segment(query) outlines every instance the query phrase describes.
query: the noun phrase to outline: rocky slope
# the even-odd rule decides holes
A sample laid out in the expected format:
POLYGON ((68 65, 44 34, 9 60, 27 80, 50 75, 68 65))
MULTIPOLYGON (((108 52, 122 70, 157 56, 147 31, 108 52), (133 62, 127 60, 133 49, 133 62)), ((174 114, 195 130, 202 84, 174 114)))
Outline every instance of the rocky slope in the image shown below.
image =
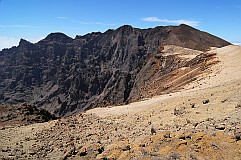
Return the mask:
POLYGON ((206 72, 206 66, 213 64, 206 64, 206 62, 214 58, 215 55, 207 55, 206 52, 211 47, 222 47, 228 45, 229 43, 219 38, 186 25, 175 26, 159 27, 141 30, 130 26, 123 26, 115 30, 108 30, 103 33, 96 32, 82 36, 77 36, 73 39, 61 33, 52 33, 42 40, 35 44, 30 43, 25 40, 21 39, 19 46, 5 49, 0 52, 0 102, 9 103, 27 103, 34 106, 44 108, 58 116, 69 115, 81 111, 99 106, 105 106, 115 104, 122 104, 135 101, 143 98, 179 90, 185 84, 193 80, 201 73, 206 72), (173 50, 170 44, 184 48, 181 56, 176 54, 168 54, 173 50), (194 53, 192 58, 188 57, 190 50, 194 53), (178 82, 175 77, 181 77, 178 82))
POLYGON ((56 117, 45 110, 43 109, 38 109, 34 106, 28 106, 25 104, 21 104, 23 105, 0 105, 0 127, 3 127, 0 129, 4 129, 5 126, 16 126, 27 125, 35 123, 41 123, 56 119, 56 117))
MULTIPOLYGON (((216 55, 206 63, 219 62, 208 66, 205 72, 197 75, 195 80, 185 85, 177 92, 165 94, 125 105, 91 109, 85 112, 78 114, 43 123, 39 123, 23 126, 10 126, 0 130, 0 159, 94 159, 130 159, 134 160, 138 159, 161 159, 165 160, 176 159, 184 160, 189 159, 240 160, 241 158, 241 50, 240 46, 229 45, 221 48, 213 48, 204 54, 211 55, 216 55)), ((189 49, 172 46, 166 46, 163 52, 163 56, 174 55, 191 59, 200 54, 199 51, 194 51, 189 49)), ((184 76, 177 77, 181 80, 184 76)), ((179 70, 185 70, 186 66, 179 70)))

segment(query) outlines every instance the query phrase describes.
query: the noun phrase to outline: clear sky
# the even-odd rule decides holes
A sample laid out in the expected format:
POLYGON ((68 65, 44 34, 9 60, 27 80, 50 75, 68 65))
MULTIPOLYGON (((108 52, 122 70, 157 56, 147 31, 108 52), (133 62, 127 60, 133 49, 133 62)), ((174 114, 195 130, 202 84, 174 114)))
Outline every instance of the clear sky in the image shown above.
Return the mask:
POLYGON ((14 45, 18 45, 20 38, 35 42, 45 37, 52 32, 62 32, 74 38, 77 35, 81 35, 95 31, 100 31, 102 32, 110 28, 114 29, 126 24, 132 25, 133 27, 144 28, 148 28, 157 26, 178 25, 181 23, 186 23, 196 28, 210 33, 220 37, 233 43, 241 43, 241 0, 144 0, 60 0, 0 0, 0 49, 13 46, 14 45))

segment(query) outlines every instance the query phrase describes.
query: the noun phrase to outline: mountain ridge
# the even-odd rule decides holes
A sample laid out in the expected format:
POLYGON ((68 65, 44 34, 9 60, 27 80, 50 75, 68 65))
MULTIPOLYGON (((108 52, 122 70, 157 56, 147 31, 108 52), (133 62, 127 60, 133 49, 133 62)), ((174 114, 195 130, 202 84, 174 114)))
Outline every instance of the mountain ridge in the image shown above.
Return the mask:
MULTIPOLYGON (((126 25, 114 30, 108 30, 105 32, 94 32, 81 36, 76 36, 74 39, 62 33, 52 33, 42 40, 34 44, 22 39, 20 41, 19 46, 5 49, 0 52, 0 64, 1 68, 0 77, 0 88, 2 92, 0 102, 7 103, 26 103, 45 109, 58 116, 64 116, 95 107, 127 103, 146 97, 148 91, 140 91, 140 86, 147 86, 155 81, 180 68, 190 65, 189 60, 184 60, 177 56, 163 56, 162 48, 168 45, 174 45, 186 48, 202 51, 204 55, 201 59, 197 60, 198 64, 193 63, 193 68, 203 65, 208 56, 205 57, 205 51, 212 47, 221 47, 231 44, 219 38, 198 30, 186 25, 174 26, 161 26, 149 29, 139 29, 126 25), (144 70, 150 74, 145 74, 144 70), (156 77, 153 80, 152 76, 156 77)), ((150 95, 161 94, 160 86, 153 86, 156 91, 150 95)), ((167 92, 172 91, 167 88, 167 92)), ((152 87, 149 91, 154 89, 152 87)))

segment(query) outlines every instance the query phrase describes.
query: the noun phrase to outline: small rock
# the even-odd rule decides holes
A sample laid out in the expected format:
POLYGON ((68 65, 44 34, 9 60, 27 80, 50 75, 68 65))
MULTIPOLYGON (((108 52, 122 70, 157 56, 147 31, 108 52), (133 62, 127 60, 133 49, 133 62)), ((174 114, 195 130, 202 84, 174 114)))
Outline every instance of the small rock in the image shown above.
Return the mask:
POLYGON ((186 119, 187 124, 188 123, 192 123, 191 122, 189 119, 186 119))
POLYGON ((241 140, 241 132, 237 132, 239 133, 235 133, 235 138, 237 141, 241 140))
POLYGON ((182 145, 187 145, 187 141, 185 140, 183 140, 177 143, 177 145, 178 147, 182 145))
POLYGON ((205 104, 209 103, 210 102, 209 99, 205 99, 207 100, 203 100, 202 103, 205 104))
POLYGON ((33 150, 29 150, 28 154, 33 155, 35 155, 37 153, 33 150))
POLYGON ((68 126, 71 127, 75 128, 75 126, 76 125, 72 124, 68 126))
POLYGON ((229 99, 225 99, 221 101, 223 103, 227 101, 229 99))
POLYGON ((53 144, 53 141, 51 141, 47 144, 50 146, 54 145, 53 144))
POLYGON ((190 103, 191 107, 192 108, 196 108, 195 103, 190 103))
POLYGON ((185 109, 186 108, 182 107, 178 109, 176 107, 174 110, 174 115, 181 115, 185 113, 185 109))
POLYGON ((241 140, 241 130, 240 126, 236 126, 234 130, 235 139, 238 141, 241 140))
POLYGON ((5 127, 0 127, 0 130, 5 130, 5 127))
POLYGON ((151 132, 152 136, 154 134, 156 134, 156 132, 155 128, 151 127, 151 132))
POLYGON ((8 147, 7 149, 3 149, 0 151, 5 152, 10 152, 11 151, 8 147))
POLYGON ((241 108, 241 102, 237 103, 238 104, 234 107, 237 108, 241 108))
POLYGON ((162 131, 164 138, 171 138, 171 132, 169 131, 164 131, 163 133, 162 131))
POLYGON ((220 125, 216 125, 215 128, 219 130, 224 130, 225 129, 225 125, 223 124, 218 124, 220 125))
POLYGON ((131 149, 130 146, 131 145, 127 145, 121 148, 123 152, 124 151, 127 151, 131 149))

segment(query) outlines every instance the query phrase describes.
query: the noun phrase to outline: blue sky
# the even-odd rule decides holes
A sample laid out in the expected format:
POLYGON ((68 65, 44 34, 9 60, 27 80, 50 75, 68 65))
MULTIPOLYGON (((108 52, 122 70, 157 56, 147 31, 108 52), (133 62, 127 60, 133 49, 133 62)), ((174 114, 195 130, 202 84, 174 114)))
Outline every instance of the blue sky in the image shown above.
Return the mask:
POLYGON ((195 27, 196 28, 210 33, 220 37, 233 43, 241 43, 241 0, 156 0, 85 0, 0 0, 0 49, 10 47, 14 45, 18 45, 20 38, 35 42, 45 37, 52 32, 62 32, 74 38, 77 35, 81 35, 95 31, 100 31, 102 32, 110 28, 114 29, 126 24, 132 25, 133 27, 144 28, 148 28, 157 26, 178 25, 181 23, 185 23, 195 27))

